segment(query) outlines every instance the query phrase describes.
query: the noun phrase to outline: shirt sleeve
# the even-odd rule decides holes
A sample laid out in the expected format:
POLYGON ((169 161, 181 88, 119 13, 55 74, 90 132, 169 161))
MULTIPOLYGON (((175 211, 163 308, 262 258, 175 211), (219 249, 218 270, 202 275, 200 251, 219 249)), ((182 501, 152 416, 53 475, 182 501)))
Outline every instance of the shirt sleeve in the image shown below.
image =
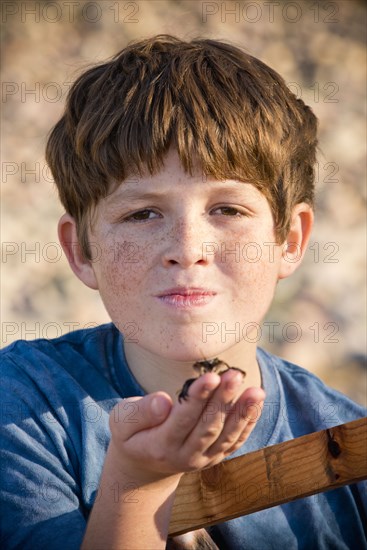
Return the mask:
POLYGON ((54 409, 48 400, 48 396, 38 388, 36 382, 25 375, 18 377, 14 376, 14 366, 11 360, 2 365, 0 446, 1 458, 1 484, 0 495, 1 517, 1 548, 29 550, 40 549, 57 550, 65 549, 72 550, 80 548, 86 525, 86 514, 81 504, 76 457, 64 426, 66 419, 60 421, 64 411, 54 409))

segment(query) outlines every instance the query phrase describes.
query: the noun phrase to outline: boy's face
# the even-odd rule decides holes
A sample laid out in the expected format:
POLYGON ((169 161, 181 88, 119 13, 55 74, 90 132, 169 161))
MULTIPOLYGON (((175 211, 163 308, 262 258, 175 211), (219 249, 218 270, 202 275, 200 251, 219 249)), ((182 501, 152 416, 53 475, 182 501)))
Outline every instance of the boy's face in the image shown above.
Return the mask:
POLYGON ((215 356, 244 339, 252 346, 256 344, 257 329, 271 302, 278 279, 289 275, 296 267, 290 256, 284 257, 284 246, 275 244, 273 217, 267 199, 252 185, 233 180, 219 181, 208 178, 204 181, 199 168, 193 177, 185 174, 175 150, 170 149, 160 174, 125 181, 111 194, 98 204, 90 239, 94 260, 76 268, 71 259, 72 268, 88 286, 98 289, 110 317, 126 338, 146 350, 169 359, 184 361, 215 356))

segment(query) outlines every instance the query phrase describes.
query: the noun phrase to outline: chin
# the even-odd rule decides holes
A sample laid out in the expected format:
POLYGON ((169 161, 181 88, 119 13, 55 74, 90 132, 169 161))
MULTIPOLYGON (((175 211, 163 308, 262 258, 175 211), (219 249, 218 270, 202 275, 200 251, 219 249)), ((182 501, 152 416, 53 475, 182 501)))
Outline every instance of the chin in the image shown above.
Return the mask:
POLYGON ((217 357, 228 349, 229 346, 220 342, 216 344, 212 343, 204 343, 200 340, 189 344, 186 342, 181 344, 176 342, 172 345, 166 345, 159 348, 156 354, 166 359, 179 362, 188 362, 192 363, 206 359, 217 357))

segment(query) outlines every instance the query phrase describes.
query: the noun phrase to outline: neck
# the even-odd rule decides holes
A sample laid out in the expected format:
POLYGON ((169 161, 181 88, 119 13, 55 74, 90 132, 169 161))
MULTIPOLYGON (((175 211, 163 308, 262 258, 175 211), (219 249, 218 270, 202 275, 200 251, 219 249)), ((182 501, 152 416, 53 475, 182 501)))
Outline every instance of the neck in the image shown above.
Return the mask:
MULTIPOLYGON (((164 358, 138 346, 132 343, 125 343, 125 355, 130 369, 135 378, 142 388, 148 393, 159 391, 164 391, 169 394, 174 402, 177 400, 177 393, 187 379, 196 377, 198 376, 193 367, 194 362, 200 360, 200 358, 194 357, 192 361, 180 361, 164 358)), ((246 387, 261 387, 261 379, 260 370, 256 358, 256 346, 245 342, 241 342, 224 351, 217 356, 229 365, 240 369, 246 372, 246 387)), ((214 357, 206 357, 207 360, 214 357)))

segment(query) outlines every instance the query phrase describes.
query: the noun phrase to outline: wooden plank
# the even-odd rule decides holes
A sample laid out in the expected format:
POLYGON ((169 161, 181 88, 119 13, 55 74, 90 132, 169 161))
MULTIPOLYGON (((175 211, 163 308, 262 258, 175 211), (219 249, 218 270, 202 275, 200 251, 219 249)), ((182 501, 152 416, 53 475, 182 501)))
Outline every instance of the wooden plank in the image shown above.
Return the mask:
POLYGON ((184 474, 177 489, 171 517, 169 534, 172 536, 205 527, 300 498, 367 479, 367 417, 271 446, 228 460, 208 469, 184 474))

